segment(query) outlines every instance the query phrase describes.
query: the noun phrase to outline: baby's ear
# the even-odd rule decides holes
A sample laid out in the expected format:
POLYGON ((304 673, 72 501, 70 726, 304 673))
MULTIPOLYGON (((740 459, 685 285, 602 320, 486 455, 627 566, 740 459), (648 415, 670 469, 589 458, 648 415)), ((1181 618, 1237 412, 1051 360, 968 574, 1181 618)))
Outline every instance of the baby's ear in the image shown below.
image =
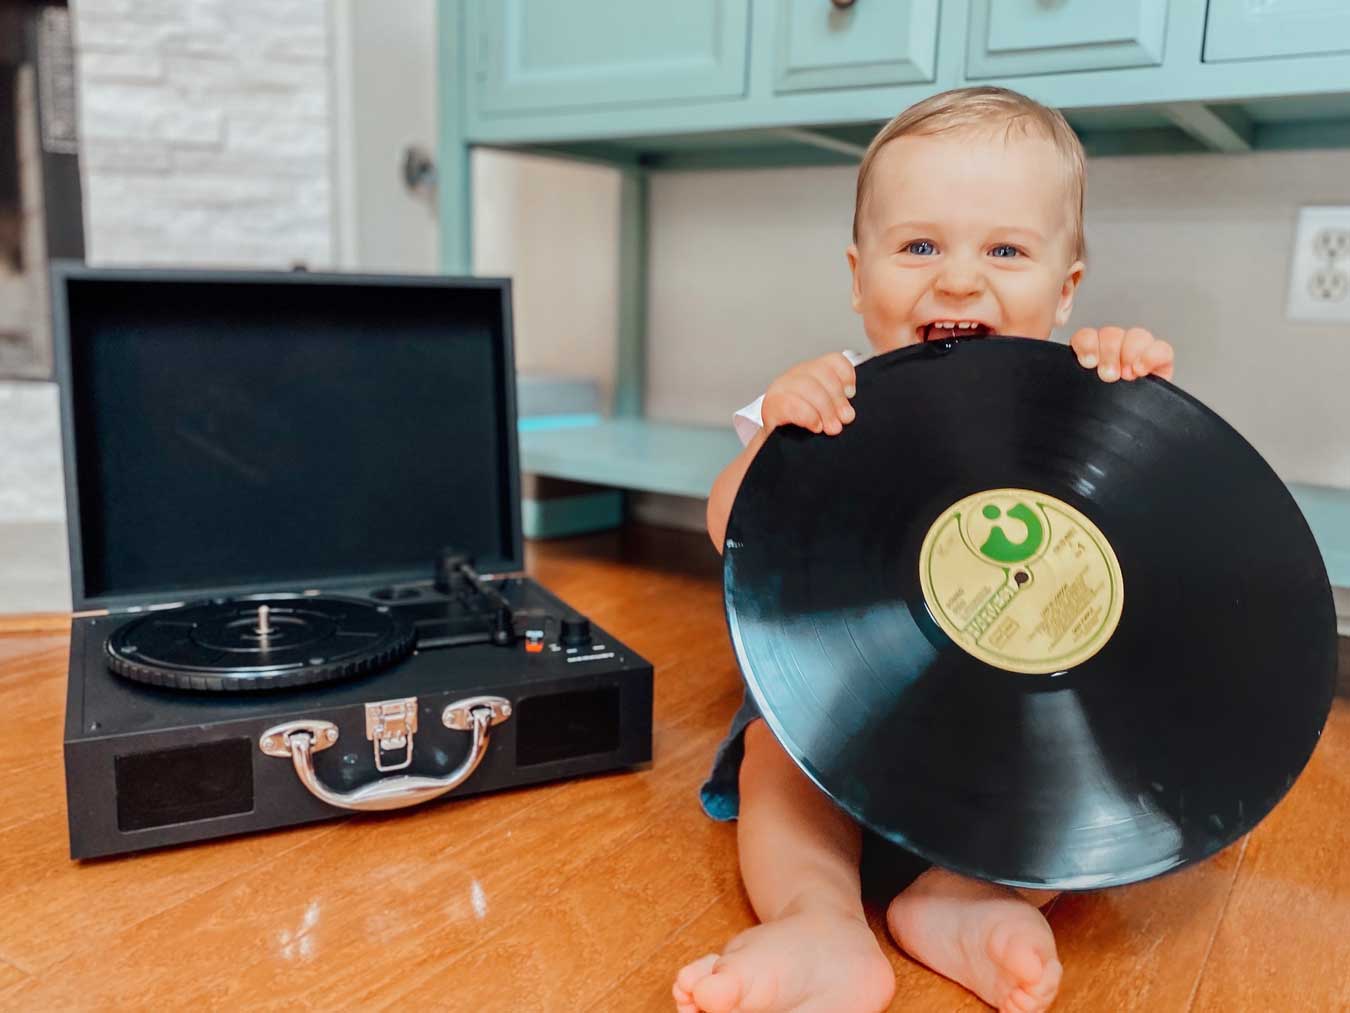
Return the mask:
POLYGON ((1055 326, 1062 326, 1068 322, 1077 288, 1081 282, 1085 272, 1085 264, 1080 260, 1074 262, 1069 268, 1063 283, 1055 315, 1055 326))
POLYGON ((858 269, 859 263, 859 251, 856 243, 851 243, 846 249, 846 257, 851 274, 852 287, 851 300, 853 309, 857 312, 861 312, 861 297, 859 273, 858 269))

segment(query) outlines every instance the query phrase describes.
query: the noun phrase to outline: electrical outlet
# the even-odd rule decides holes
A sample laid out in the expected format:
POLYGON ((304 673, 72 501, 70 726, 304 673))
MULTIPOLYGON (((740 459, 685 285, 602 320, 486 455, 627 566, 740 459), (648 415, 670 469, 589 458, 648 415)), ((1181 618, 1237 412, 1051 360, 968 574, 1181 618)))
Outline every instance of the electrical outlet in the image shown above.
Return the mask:
POLYGON ((1300 208, 1292 259, 1286 315, 1291 320, 1350 323, 1350 206, 1316 206, 1300 208))

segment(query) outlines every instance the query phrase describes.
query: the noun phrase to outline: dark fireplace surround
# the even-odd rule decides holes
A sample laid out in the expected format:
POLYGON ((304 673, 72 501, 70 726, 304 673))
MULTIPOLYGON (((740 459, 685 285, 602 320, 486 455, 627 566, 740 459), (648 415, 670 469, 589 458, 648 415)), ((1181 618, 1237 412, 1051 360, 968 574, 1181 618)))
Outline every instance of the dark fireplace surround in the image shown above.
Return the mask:
POLYGON ((84 258, 74 51, 70 12, 64 1, 0 0, 0 379, 49 379, 53 370, 47 274, 48 261, 57 258, 84 258))

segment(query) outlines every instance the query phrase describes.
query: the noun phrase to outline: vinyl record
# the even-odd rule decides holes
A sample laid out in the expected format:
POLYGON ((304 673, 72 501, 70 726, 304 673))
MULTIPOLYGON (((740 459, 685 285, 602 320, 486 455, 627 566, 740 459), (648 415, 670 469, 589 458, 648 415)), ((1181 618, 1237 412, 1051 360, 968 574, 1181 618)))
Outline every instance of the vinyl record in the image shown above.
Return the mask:
POLYGON ((345 679, 378 670, 411 653, 417 641, 413 627, 387 607, 334 596, 260 595, 159 610, 120 627, 106 641, 105 654, 111 670, 134 681, 173 688, 213 692, 286 688, 345 679))
POLYGON ((860 823, 938 865, 983 879, 1024 887, 1087 889, 1142 880, 1209 856, 1252 829, 1284 795, 1307 762, 1329 712, 1335 677, 1335 618, 1328 578, 1314 539, 1283 482, 1231 427, 1193 398, 1156 377, 1105 385, 1064 346, 1014 337, 923 344, 881 356, 857 367, 856 420, 834 438, 784 426, 769 437, 744 479, 731 514, 725 546, 725 599, 732 642, 750 690, 779 741, 810 778, 860 823))

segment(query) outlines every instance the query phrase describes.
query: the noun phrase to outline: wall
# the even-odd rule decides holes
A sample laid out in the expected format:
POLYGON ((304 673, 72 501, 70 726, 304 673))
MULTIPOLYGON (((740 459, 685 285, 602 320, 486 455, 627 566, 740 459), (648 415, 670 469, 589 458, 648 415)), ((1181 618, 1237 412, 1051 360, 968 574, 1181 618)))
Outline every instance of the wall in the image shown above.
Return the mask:
POLYGON ((612 367, 616 354, 619 173, 610 168, 480 149, 473 154, 474 230, 474 272, 481 275, 503 275, 513 277, 513 307, 517 368, 522 372, 594 379, 602 408, 608 406, 612 393, 612 367))
MULTIPOLYGON (((102 265, 288 266, 299 260, 320 267, 333 262, 326 3, 322 0, 77 0, 73 7, 77 57, 87 260, 102 265)), ((0 522, 47 522, 64 519, 56 393, 50 383, 0 383, 0 522)))
POLYGON ((330 155, 327 5, 323 0, 76 0, 74 7, 79 78, 88 260, 92 263, 285 266, 297 261, 323 266, 333 262, 330 155))
MULTIPOLYGON (((1179 383, 1224 416, 1289 480, 1350 488, 1350 327, 1289 322, 1282 318, 1297 208, 1304 204, 1350 204, 1350 152, 1329 151, 1091 159, 1088 168, 1087 231, 1091 263, 1069 329, 1091 323, 1142 324, 1177 345, 1179 383)), ((758 395, 773 376, 796 361, 839 347, 866 348, 866 340, 849 305, 849 278, 845 261, 855 176, 851 167, 658 175, 653 182, 648 406, 654 417, 727 424, 733 410, 758 395)))

